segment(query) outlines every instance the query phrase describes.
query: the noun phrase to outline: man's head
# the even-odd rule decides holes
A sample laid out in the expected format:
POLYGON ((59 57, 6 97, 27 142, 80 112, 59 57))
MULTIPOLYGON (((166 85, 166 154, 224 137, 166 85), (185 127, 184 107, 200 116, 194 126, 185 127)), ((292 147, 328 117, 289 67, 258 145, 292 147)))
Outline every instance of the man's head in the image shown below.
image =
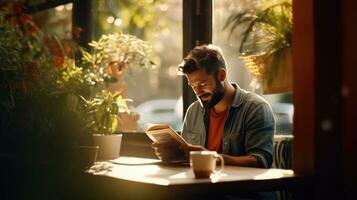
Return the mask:
POLYGON ((216 46, 212 45, 200 45, 202 46, 197 46, 192 50, 189 53, 184 59, 183 63, 178 67, 178 70, 185 74, 189 84, 205 108, 210 108, 217 104, 223 97, 225 92, 225 87, 223 82, 226 80, 226 66, 224 57, 220 48, 216 46))

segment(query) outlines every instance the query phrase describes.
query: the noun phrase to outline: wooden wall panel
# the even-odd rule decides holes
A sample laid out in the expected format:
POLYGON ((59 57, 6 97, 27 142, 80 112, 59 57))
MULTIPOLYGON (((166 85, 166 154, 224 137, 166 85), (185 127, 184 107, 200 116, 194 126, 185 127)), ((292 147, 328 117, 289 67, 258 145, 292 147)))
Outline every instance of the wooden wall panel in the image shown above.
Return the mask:
POLYGON ((294 109, 294 144, 292 168, 297 172, 310 173, 310 174, 314 173, 314 151, 315 109, 315 84, 314 79, 315 73, 314 68, 315 64, 314 55, 314 29, 313 6, 313 1, 307 0, 297 0, 293 2, 293 31, 292 35, 293 57, 293 73, 294 109))
POLYGON ((342 2, 342 42, 343 50, 342 61, 343 65, 342 74, 342 87, 341 91, 342 95, 343 115, 343 138, 342 157, 343 169, 342 167, 344 197, 346 199, 351 199, 355 198, 356 188, 357 180, 357 128, 356 124, 357 116, 357 64, 357 28, 356 24, 357 16, 357 2, 354 0, 346 0, 342 2))

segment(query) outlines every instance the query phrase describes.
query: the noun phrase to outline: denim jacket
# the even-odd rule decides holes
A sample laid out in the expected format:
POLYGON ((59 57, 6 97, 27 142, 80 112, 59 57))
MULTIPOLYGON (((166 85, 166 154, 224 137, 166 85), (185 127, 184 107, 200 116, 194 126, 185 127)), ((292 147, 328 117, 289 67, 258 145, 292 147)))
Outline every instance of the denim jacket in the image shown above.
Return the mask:
MULTIPOLYGON (((233 156, 239 156, 250 155, 255 156, 264 168, 270 168, 272 163, 273 139, 275 131, 275 122, 270 105, 261 97, 248 91, 241 89, 237 84, 233 83, 232 84, 236 89, 235 97, 232 104, 229 109, 229 113, 224 126, 224 133, 222 141, 222 151, 221 153, 233 156)), ((209 110, 205 110, 198 100, 191 104, 187 111, 183 124, 182 135, 185 140, 192 144, 206 146, 206 142, 209 118, 209 110)))

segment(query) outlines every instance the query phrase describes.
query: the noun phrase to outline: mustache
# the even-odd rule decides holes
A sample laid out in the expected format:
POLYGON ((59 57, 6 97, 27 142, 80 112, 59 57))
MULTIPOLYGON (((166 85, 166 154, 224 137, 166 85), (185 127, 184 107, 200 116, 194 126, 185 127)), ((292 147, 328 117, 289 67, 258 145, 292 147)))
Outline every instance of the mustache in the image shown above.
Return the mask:
POLYGON ((197 96, 201 99, 209 96, 211 95, 209 93, 204 93, 204 94, 197 96))

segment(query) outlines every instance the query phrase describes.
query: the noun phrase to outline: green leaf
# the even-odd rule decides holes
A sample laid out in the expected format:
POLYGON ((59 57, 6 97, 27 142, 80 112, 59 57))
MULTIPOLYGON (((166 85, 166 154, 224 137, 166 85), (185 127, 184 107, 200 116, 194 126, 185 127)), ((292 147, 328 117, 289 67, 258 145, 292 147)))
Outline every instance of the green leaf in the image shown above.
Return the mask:
POLYGON ((113 133, 115 132, 118 126, 118 119, 117 115, 111 115, 111 120, 110 118, 111 124, 110 132, 113 133))

